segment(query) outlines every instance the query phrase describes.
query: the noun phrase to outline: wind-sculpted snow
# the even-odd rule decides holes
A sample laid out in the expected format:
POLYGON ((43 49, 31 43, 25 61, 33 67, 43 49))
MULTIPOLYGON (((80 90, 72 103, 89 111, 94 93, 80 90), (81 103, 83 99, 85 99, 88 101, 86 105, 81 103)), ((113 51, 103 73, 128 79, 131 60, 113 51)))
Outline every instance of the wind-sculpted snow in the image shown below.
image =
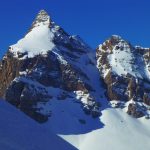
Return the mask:
POLYGON ((99 150, 109 150, 113 149, 118 150, 141 150, 144 146, 144 150, 149 150, 150 145, 149 140, 150 134, 150 130, 149 125, 150 121, 143 118, 139 119, 135 119, 126 114, 125 110, 121 110, 120 108, 115 109, 113 108, 108 108, 103 111, 102 110, 102 115, 100 118, 101 122, 104 124, 103 128, 97 129, 85 134, 81 134, 75 135, 74 134, 68 135, 61 135, 64 139, 76 147, 80 150, 92 150, 90 149, 99 150))

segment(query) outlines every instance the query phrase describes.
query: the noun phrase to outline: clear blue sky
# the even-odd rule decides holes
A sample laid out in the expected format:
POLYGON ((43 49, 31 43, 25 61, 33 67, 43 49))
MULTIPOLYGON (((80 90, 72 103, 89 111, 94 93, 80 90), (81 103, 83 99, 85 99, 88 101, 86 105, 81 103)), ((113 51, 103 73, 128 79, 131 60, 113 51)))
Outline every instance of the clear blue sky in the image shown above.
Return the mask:
POLYGON ((73 34, 77 34, 81 36, 91 47, 95 48, 102 42, 113 34, 117 34, 128 40, 135 45, 139 45, 147 47, 150 47, 150 0, 1 0, 0 11, 0 55, 4 54, 7 49, 9 45, 14 44, 22 37, 23 37, 28 30, 32 22, 39 10, 44 9, 48 12, 56 23, 65 29, 68 33, 73 34))

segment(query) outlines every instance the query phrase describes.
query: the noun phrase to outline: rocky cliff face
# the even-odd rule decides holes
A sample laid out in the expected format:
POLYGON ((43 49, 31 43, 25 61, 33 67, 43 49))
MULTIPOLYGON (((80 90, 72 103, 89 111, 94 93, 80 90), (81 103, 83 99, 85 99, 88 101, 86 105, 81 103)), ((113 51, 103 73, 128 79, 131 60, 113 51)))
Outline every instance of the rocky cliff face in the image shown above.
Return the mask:
POLYGON ((95 91, 94 87, 89 81, 91 77, 88 77, 85 67, 86 65, 89 69, 91 68, 95 68, 94 56, 91 54, 91 50, 88 45, 83 42, 78 36, 71 36, 67 34, 64 30, 53 22, 48 15, 44 10, 41 10, 33 23, 31 28, 24 38, 20 40, 17 44, 10 46, 8 52, 3 58, 1 62, 0 69, 0 96, 4 98, 9 102, 17 107, 30 116, 36 120, 40 122, 46 121, 51 114, 51 110, 45 111, 44 106, 48 103, 54 99, 61 100, 66 100, 70 98, 77 100, 79 104, 86 113, 90 114, 94 117, 99 116, 99 105, 92 93, 95 91))
POLYGON ((99 69, 101 77, 102 77, 104 81, 107 86, 107 95, 109 100, 112 101, 118 101, 118 104, 121 100, 125 103, 129 103, 128 109, 127 113, 135 117, 140 117, 144 115, 149 107, 150 103, 150 72, 149 68, 150 64, 150 56, 149 58, 150 49, 146 48, 136 47, 133 46, 128 42, 124 40, 120 37, 115 35, 113 36, 107 40, 97 48, 96 56, 97 58, 97 65, 99 69), (143 110, 144 107, 144 112, 143 110))
MULTIPOLYGON (((27 34, 14 45, 10 46, 7 52, 0 63, 0 97, 2 97, 34 119, 40 122, 45 122, 53 115, 53 111, 52 103, 61 103, 61 101, 67 101, 78 104, 79 108, 86 114, 90 115, 94 118, 100 116, 100 109, 105 109, 105 99, 110 100, 111 106, 125 108, 127 113, 137 118, 148 114, 148 111, 150 107, 150 49, 146 48, 132 46, 129 42, 125 41, 121 37, 114 35, 98 47, 96 53, 96 58, 94 51, 78 36, 72 36, 68 34, 59 26, 55 24, 45 10, 40 11, 27 34)), ((80 120, 79 116, 72 114, 80 120)))

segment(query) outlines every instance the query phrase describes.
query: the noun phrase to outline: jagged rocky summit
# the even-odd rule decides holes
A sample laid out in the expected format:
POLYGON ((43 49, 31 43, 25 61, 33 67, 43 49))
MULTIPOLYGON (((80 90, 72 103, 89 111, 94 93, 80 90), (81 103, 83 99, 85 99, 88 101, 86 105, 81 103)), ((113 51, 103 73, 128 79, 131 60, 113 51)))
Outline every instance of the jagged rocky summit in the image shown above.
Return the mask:
POLYGON ((66 108, 65 103, 69 108, 69 112, 73 116, 78 118, 81 123, 86 122, 81 119, 79 114, 80 110, 94 118, 101 116, 101 110, 107 107, 119 107, 126 110, 125 111, 130 115, 137 118, 145 116, 149 119, 150 99, 150 48, 134 47, 128 42, 122 39, 120 36, 114 35, 97 48, 96 53, 78 36, 72 36, 67 33, 53 21, 46 11, 42 10, 37 16, 27 34, 15 44, 9 47, 9 49, 2 59, 0 66, 0 96, 10 103, 14 105, 31 117, 39 122, 44 122, 46 121, 58 112, 58 109, 62 109, 58 113, 64 113, 66 108))

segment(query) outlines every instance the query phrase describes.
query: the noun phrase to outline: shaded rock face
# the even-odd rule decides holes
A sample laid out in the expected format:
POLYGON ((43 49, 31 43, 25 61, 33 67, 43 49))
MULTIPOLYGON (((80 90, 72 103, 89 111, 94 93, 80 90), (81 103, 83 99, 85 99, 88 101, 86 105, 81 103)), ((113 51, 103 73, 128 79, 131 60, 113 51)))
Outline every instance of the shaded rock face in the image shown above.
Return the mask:
MULTIPOLYGON (((122 101, 126 102, 131 100, 149 105, 150 81, 150 72, 149 68, 150 62, 150 56, 149 58, 150 49, 146 48, 145 49, 140 47, 134 47, 128 42, 122 39, 121 37, 117 36, 112 36, 111 38, 107 40, 97 48, 96 54, 97 62, 97 66, 100 72, 100 74, 105 83, 107 87, 107 94, 108 98, 110 101, 114 100, 118 101, 122 101)), ((130 105, 128 108, 128 113, 135 117, 141 116, 140 114, 136 114, 135 106, 130 105)))
MULTIPOLYGON (((77 99, 74 93, 77 91, 79 91, 86 95, 87 100, 86 103, 79 101, 84 111, 84 106, 88 107, 90 115, 94 117, 98 117, 100 115, 99 111, 99 107, 91 93, 94 90, 88 82, 89 78, 81 68, 76 64, 81 58, 81 57, 85 57, 88 64, 93 66, 92 61, 88 56, 90 48, 77 36, 71 36, 67 34, 64 30, 52 22, 50 18, 46 12, 42 10, 38 15, 32 25, 30 30, 26 36, 26 40, 28 41, 29 36, 33 29, 40 28, 46 34, 50 32, 53 36, 47 38, 52 38, 51 41, 55 45, 52 49, 48 49, 46 54, 42 54, 42 48, 40 53, 35 55, 29 55, 32 51, 32 44, 30 49, 26 49, 20 43, 10 47, 8 51, 0 63, 0 97, 2 97, 15 106, 37 121, 41 123, 47 121, 50 116, 50 113, 43 113, 39 105, 48 103, 54 99, 65 100, 71 97, 72 98, 77 99), (62 91, 60 95, 58 91, 62 91)), ((40 37, 40 33, 37 33, 38 37, 40 37)), ((35 43, 33 43, 34 47, 35 48, 35 43)), ((37 50, 35 49, 34 48, 33 52, 37 50)), ((24 39, 21 40, 24 41, 24 39)))
POLYGON ((51 96, 48 92, 45 87, 50 87, 59 88, 65 91, 71 92, 76 91, 82 91, 86 93, 89 93, 89 87, 91 86, 83 82, 80 78, 81 75, 82 77, 82 73, 78 72, 72 68, 72 67, 69 63, 64 64, 59 60, 53 51, 49 52, 47 56, 38 55, 33 58, 31 58, 23 60, 15 58, 8 52, 4 58, 2 63, 3 63, 0 74, 1 77, 0 82, 1 90, 1 97, 3 97, 9 102, 17 107, 30 116, 36 120, 40 122, 43 122, 47 120, 49 116, 48 115, 44 115, 37 112, 36 106, 38 102, 45 102, 50 100, 51 96), (35 81, 36 82, 40 85, 35 85, 35 81), (14 74, 11 73, 13 72, 14 74))
POLYGON ((135 104, 131 103, 128 105, 128 109, 127 113, 132 116, 136 118, 139 118, 144 116, 144 113, 141 111, 139 106, 135 104))
POLYGON ((16 81, 13 81, 6 91, 5 96, 5 97, 9 103, 13 104, 15 106, 37 121, 41 123, 47 121, 48 119, 48 115, 44 115, 40 113, 38 113, 38 109, 36 107, 37 103, 46 101, 45 102, 52 98, 47 92, 44 88, 38 88, 33 85, 30 85, 22 81, 18 81, 20 80, 16 81))

